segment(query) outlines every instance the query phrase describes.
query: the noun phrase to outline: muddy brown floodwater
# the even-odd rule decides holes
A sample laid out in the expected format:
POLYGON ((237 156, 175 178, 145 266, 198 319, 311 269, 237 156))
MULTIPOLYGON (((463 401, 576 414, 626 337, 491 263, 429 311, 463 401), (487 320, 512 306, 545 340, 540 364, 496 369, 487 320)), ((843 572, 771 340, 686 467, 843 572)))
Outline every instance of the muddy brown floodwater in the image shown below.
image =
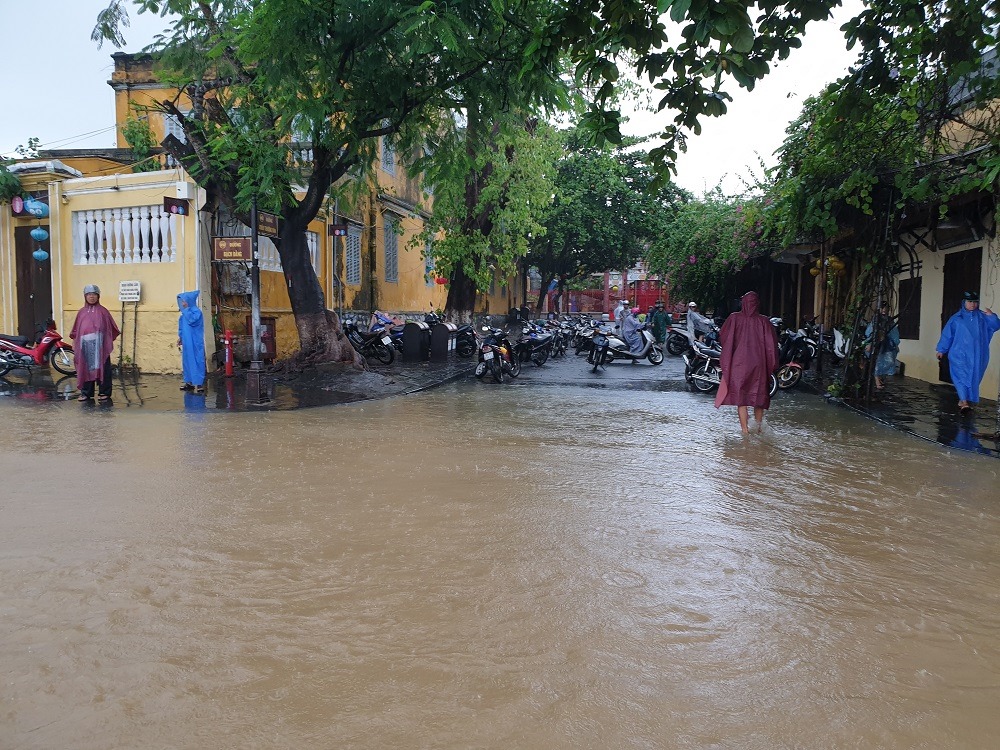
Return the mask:
POLYGON ((995 460, 919 442, 800 393, 783 397, 764 436, 745 442, 735 435, 736 417, 685 391, 612 391, 581 387, 492 385, 470 381, 404 399, 274 414, 196 414, 82 409, 70 403, 0 403, 0 743, 2 750, 274 748, 995 748, 1000 729, 1000 498, 995 460))

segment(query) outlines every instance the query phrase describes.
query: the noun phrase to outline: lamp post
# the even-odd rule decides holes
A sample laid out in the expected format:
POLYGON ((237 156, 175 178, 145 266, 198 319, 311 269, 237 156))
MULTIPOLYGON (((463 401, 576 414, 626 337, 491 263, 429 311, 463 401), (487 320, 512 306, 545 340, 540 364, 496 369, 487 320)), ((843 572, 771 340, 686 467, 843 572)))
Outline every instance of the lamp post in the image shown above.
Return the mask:
POLYGON ((248 405, 257 405, 266 403, 266 387, 262 387, 262 347, 260 317, 260 283, 259 252, 257 199, 255 195, 252 200, 250 219, 251 219, 251 248, 252 252, 251 269, 251 315, 252 357, 249 370, 247 374, 247 386, 246 401, 248 405))

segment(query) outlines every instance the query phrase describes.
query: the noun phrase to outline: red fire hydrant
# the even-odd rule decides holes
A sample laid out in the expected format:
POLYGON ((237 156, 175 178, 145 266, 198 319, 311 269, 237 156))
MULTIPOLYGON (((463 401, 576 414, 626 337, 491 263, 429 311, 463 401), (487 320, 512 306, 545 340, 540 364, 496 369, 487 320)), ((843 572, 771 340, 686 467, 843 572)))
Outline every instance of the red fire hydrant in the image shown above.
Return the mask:
POLYGON ((232 377, 234 373, 233 331, 226 329, 224 335, 225 377, 232 377))

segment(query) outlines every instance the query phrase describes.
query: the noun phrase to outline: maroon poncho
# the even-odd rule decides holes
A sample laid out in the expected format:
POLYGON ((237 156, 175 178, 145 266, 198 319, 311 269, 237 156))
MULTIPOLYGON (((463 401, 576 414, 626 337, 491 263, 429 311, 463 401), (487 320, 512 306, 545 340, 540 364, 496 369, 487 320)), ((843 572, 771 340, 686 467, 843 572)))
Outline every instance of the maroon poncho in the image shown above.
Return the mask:
POLYGON ((730 315, 721 329, 720 336, 722 347, 721 363, 722 381, 715 400, 715 406, 730 405, 769 408, 770 400, 768 383, 770 375, 778 366, 777 339, 774 328, 766 316, 758 314, 759 300, 757 293, 751 291, 742 296, 742 311, 730 315))
POLYGON ((74 344, 74 356, 77 375, 78 388, 82 388, 85 383, 92 381, 101 381, 104 374, 104 365, 114 348, 114 340, 119 336, 120 331, 109 311, 99 303, 94 305, 85 304, 78 313, 70 334, 74 344))

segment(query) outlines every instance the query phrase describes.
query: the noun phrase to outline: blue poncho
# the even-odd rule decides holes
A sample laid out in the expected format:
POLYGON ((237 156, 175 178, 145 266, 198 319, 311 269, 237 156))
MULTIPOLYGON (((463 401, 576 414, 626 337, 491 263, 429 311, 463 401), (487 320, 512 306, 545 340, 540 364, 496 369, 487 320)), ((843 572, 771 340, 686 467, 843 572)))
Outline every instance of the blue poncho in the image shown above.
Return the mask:
POLYGON ((989 315, 980 310, 968 310, 963 307, 949 319, 942 331, 940 339, 936 347, 937 352, 948 355, 950 373, 959 398, 974 404, 979 402, 979 386, 989 363, 989 347, 992 336, 1000 327, 1000 318, 994 314, 989 315))
POLYGON ((178 323, 178 335, 182 349, 182 377, 185 383, 200 386, 204 385, 206 378, 206 359, 204 341, 204 317, 198 306, 199 290, 177 294, 177 301, 180 312, 178 323), (184 302, 188 303, 186 307, 182 306, 184 302))

